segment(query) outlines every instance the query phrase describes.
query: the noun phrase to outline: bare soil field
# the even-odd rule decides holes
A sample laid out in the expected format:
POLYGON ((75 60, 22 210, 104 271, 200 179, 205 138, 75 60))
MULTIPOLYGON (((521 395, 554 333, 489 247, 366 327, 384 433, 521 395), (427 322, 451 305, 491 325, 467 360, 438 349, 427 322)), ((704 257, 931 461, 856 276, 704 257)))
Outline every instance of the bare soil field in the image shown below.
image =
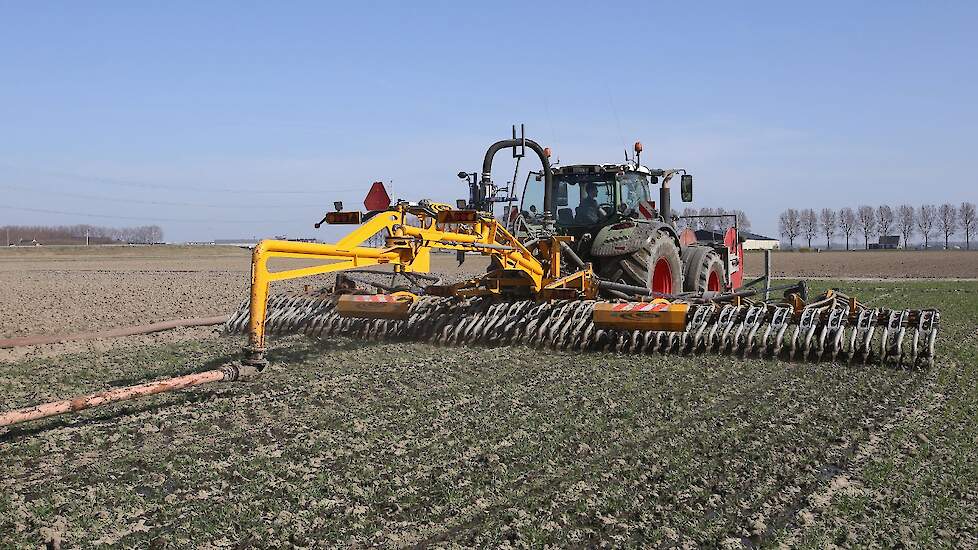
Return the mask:
MULTIPOLYGON (((107 247, 67 247, 0 249, 0 329, 0 338, 97 330, 183 318, 208 316, 231 312, 247 297, 250 281, 250 250, 221 246, 177 247, 107 247)), ((460 269, 453 254, 435 254, 432 268, 450 278, 484 271, 487 261, 481 257, 471 255, 460 269)), ((331 285, 332 276, 321 276, 294 282, 275 283, 272 291, 331 285)))
POLYGON ((94 330, 220 313, 243 299, 248 285, 248 251, 234 248, 180 247, 44 247, 40 248, 0 250, 0 309, 5 313, 0 319, 0 337, 9 337, 94 330))
MULTIPOLYGON (((840 286, 877 306, 941 308, 943 316, 935 369, 918 370, 703 356, 679 357, 557 353, 527 348, 461 348, 289 337, 272 339, 270 368, 254 381, 203 386, 0 430, 0 548, 36 547, 57 538, 67 547, 97 546, 237 548, 371 546, 650 546, 971 547, 978 545, 978 467, 972 455, 978 436, 978 282, 823 281, 813 287, 840 286)), ((247 250, 166 248, 90 252, 44 250, 46 256, 0 250, 0 337, 99 328, 230 311, 246 296, 248 278, 247 250)), ((0 411, 215 367, 236 358, 245 339, 203 329, 44 349, 0 361, 0 411)), ((484 270, 485 264, 472 256, 460 270, 448 254, 434 260, 451 278, 484 270)), ((828 255, 787 253, 776 255, 776 266, 803 256, 828 255)))
MULTIPOLYGON (((226 313, 236 308, 248 294, 250 250, 221 246, 168 246, 146 247, 98 246, 94 247, 49 247, 0 249, 0 338, 106 329, 134 324, 226 313)), ((779 252, 774 255, 773 266, 776 277, 861 278, 978 278, 978 252, 944 251, 842 251, 815 253, 779 252)), ((486 259, 469 255, 462 267, 458 268, 453 254, 435 254, 432 269, 455 279, 485 271, 486 259)), ((296 282, 278 283, 272 290, 331 284, 332 276, 324 276, 296 282)), ((757 253, 748 253, 745 263, 748 276, 756 276, 763 271, 763 257, 757 253)))

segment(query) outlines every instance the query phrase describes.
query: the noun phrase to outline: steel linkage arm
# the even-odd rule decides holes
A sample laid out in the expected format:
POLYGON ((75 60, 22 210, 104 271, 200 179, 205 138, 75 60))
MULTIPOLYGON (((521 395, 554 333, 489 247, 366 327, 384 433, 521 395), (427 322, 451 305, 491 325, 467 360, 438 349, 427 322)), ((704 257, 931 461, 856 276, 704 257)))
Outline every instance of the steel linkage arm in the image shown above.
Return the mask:
POLYGON ((459 224, 459 231, 447 231, 437 226, 433 219, 421 217, 421 227, 405 224, 405 214, 418 214, 407 207, 399 205, 377 214, 335 244, 328 244, 273 240, 263 240, 255 247, 252 257, 249 333, 249 343, 245 350, 244 364, 261 369, 265 366, 265 328, 269 287, 272 281, 292 279, 382 264, 393 264, 399 272, 428 272, 430 268, 430 253, 433 248, 439 248, 478 252, 498 257, 505 267, 524 271, 536 291, 540 291, 546 284, 544 268, 527 248, 492 219, 481 219, 471 223, 459 224), (329 263, 274 272, 268 270, 268 261, 273 258, 286 258, 329 263), (360 246, 368 239, 384 229, 389 233, 387 246, 383 248, 360 246))
POLYGON ((256 245, 252 254, 249 335, 249 344, 245 351, 244 363, 262 369, 267 363, 264 357, 265 347, 265 323, 269 286, 272 281, 291 279, 386 263, 409 265, 420 259, 418 267, 420 271, 428 271, 427 254, 420 258, 410 255, 404 257, 405 251, 358 246, 379 231, 390 228, 404 221, 403 211, 387 211, 376 215, 335 244, 328 244, 275 240, 263 240, 256 245), (284 258, 332 262, 315 266, 272 272, 268 270, 268 261, 273 258, 284 258))

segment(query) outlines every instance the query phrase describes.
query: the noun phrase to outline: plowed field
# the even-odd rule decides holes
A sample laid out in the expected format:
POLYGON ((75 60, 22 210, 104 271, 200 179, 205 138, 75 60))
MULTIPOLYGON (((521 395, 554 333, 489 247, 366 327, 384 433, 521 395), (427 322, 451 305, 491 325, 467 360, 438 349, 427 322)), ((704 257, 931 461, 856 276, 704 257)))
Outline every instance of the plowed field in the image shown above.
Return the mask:
MULTIPOLYGON (((69 548, 113 544, 129 547, 543 546, 654 545, 753 547, 758 545, 974 547, 978 542, 978 467, 973 457, 978 431, 978 282, 824 281, 814 286, 841 286, 876 305, 895 307, 939 306, 944 313, 937 365, 930 371, 714 357, 579 355, 522 348, 456 348, 287 337, 273 341, 272 367, 255 381, 204 386, 0 430, 0 548, 36 547, 56 538, 69 548)), ((247 250, 166 248, 87 251, 0 252, 0 337, 81 330, 225 312, 239 304, 247 289, 247 250)), ((244 339, 200 330, 9 352, 0 364, 0 410, 216 367, 236 356, 244 339)), ((436 265, 450 277, 485 269, 477 257, 456 270, 453 256, 441 256, 436 265)), ((788 266, 796 258, 828 254, 778 254, 775 265, 788 266)))

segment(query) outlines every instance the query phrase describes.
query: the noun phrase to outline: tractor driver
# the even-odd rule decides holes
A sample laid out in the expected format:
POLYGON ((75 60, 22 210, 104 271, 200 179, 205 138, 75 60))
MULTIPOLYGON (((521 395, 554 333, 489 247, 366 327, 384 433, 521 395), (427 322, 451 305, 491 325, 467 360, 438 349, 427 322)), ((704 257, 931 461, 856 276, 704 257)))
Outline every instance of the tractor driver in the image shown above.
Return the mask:
POLYGON ((585 187, 585 196, 581 201, 576 210, 576 223, 582 225, 592 225, 598 223, 601 218, 601 213, 599 205, 596 198, 598 190, 595 182, 588 182, 585 187))

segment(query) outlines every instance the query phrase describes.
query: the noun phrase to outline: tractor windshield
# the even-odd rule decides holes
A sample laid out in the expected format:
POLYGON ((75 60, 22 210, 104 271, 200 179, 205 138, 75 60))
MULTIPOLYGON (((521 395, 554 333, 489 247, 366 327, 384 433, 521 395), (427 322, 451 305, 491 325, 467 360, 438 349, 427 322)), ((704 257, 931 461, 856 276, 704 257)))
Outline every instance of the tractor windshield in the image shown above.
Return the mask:
MULTIPOLYGON (((640 202, 649 200, 648 181, 645 175, 634 172, 617 173, 613 172, 595 172, 579 174, 554 174, 555 194, 554 201, 556 225, 564 227, 599 225, 614 216, 620 203, 631 209, 635 209, 640 202)), ((529 225, 538 226, 543 224, 544 189, 540 182, 530 178, 524 190, 519 216, 529 225)))
POLYGON ((635 172, 627 172, 617 177, 621 185, 621 202, 629 209, 636 210, 641 202, 649 200, 649 183, 647 177, 643 174, 635 172))

